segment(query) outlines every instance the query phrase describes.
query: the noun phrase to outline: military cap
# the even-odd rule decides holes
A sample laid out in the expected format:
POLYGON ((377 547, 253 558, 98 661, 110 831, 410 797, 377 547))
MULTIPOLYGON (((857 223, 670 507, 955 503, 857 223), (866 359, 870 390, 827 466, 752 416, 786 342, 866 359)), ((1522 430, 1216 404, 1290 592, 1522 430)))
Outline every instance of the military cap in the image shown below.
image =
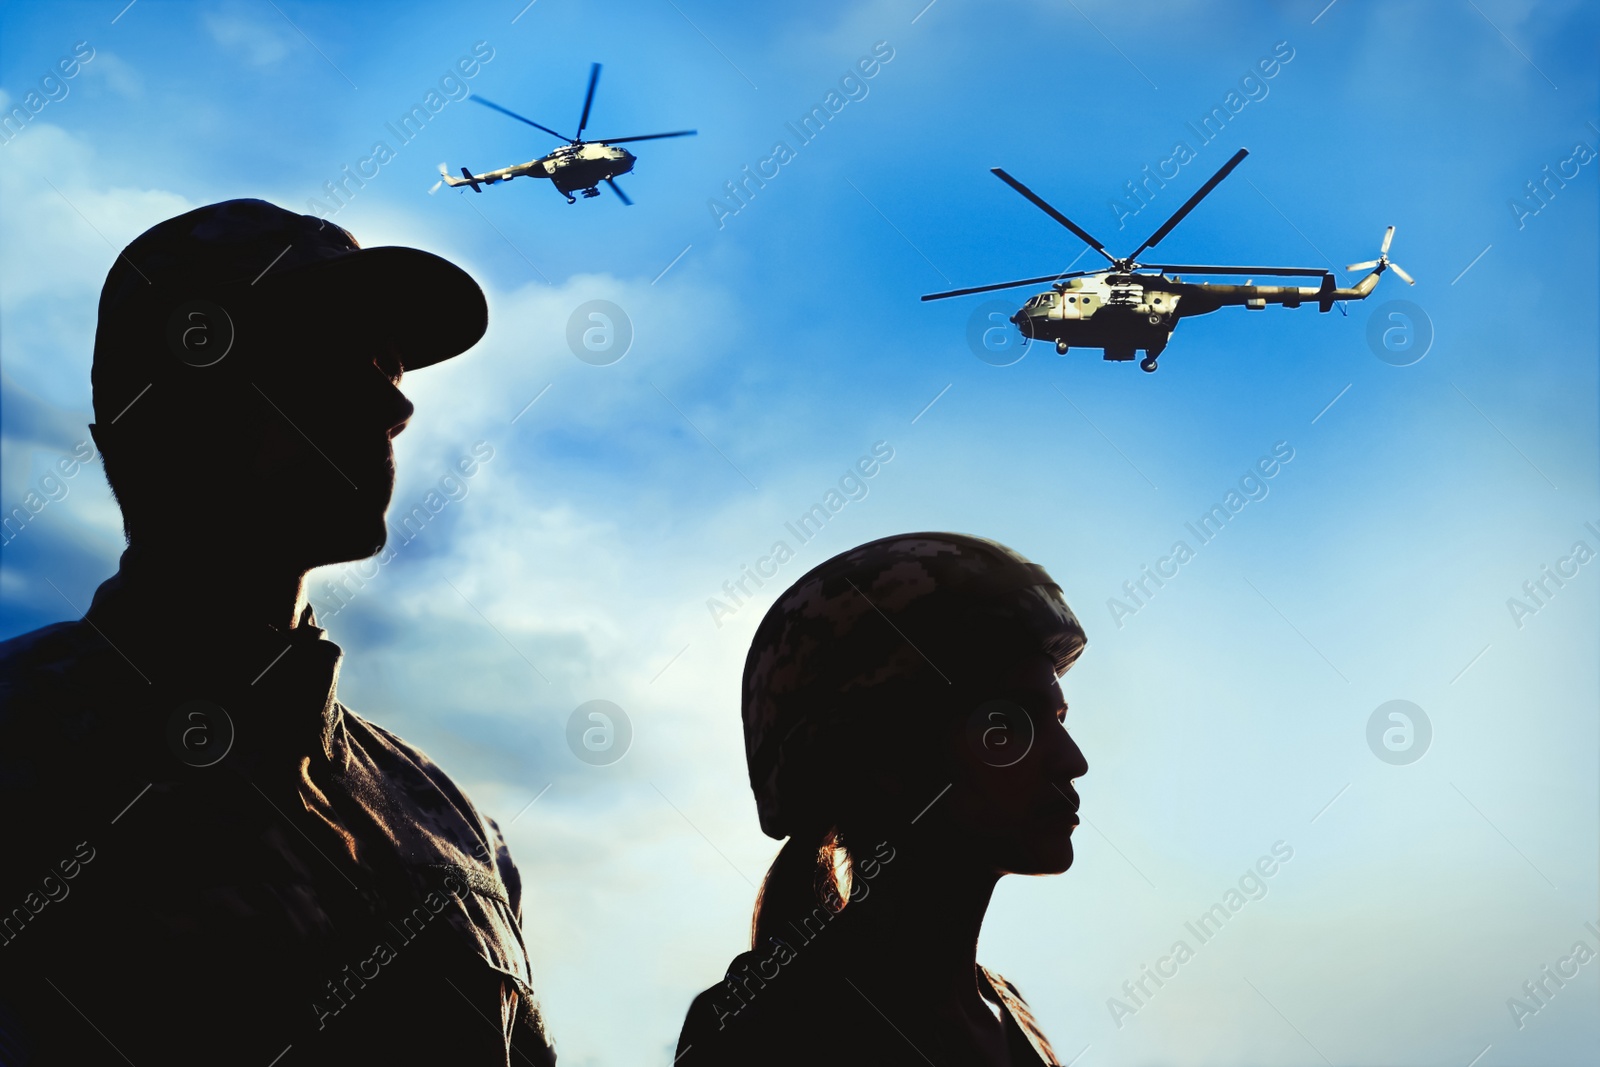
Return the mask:
POLYGON ((341 337, 386 338, 398 347, 405 370, 428 366, 466 351, 481 338, 487 327, 487 305, 481 289, 465 271, 441 257, 419 249, 395 246, 362 249, 350 232, 323 219, 295 213, 259 199, 238 199, 208 205, 156 224, 128 245, 113 264, 102 289, 92 371, 97 417, 117 412, 142 388, 186 363, 196 367, 204 362, 194 357, 219 358, 234 341, 294 329, 305 340, 341 337), (209 349, 192 346, 183 337, 205 342, 209 349))

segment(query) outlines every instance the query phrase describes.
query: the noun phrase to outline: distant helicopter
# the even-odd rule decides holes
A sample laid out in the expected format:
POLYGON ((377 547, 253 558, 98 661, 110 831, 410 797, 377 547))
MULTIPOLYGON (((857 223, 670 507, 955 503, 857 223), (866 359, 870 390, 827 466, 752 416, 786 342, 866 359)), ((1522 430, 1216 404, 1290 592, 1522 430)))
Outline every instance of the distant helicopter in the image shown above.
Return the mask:
POLYGON ((463 166, 460 178, 450 176, 446 164, 440 163, 441 182, 434 185, 430 193, 444 183, 452 187, 470 186, 476 194, 482 187, 524 176, 550 179, 557 190, 565 196, 569 204, 577 202, 573 194, 580 191, 585 198, 599 196, 598 185, 603 180, 627 206, 633 203, 614 181, 614 177, 631 172, 637 159, 631 152, 614 146, 624 143, 695 135, 697 131, 691 130, 588 141, 583 140, 602 64, 594 63, 576 136, 570 138, 477 95, 470 99, 567 142, 544 157, 478 175, 463 166))
POLYGON ((1382 240, 1378 259, 1347 266, 1347 270, 1373 269, 1352 288, 1337 288, 1331 271, 1316 268, 1142 264, 1135 258, 1160 241, 1249 154, 1243 147, 1227 163, 1130 255, 1115 259, 1099 241, 999 167, 991 171, 1108 260, 1110 269, 1086 270, 925 295, 925 301, 1051 282, 1051 291, 1033 296, 1011 318, 1025 338, 1054 341, 1058 354, 1065 355, 1072 346, 1102 349, 1105 360, 1130 361, 1139 348, 1146 352, 1140 369, 1152 373, 1180 318, 1210 313, 1225 305, 1241 305, 1256 311, 1273 302, 1292 308, 1311 300, 1325 313, 1338 301, 1364 299, 1374 288, 1380 275, 1389 268, 1410 285, 1414 279, 1386 257, 1396 228, 1389 226, 1382 240), (1163 272, 1211 275, 1319 277, 1317 287, 1240 285, 1182 281, 1163 272))

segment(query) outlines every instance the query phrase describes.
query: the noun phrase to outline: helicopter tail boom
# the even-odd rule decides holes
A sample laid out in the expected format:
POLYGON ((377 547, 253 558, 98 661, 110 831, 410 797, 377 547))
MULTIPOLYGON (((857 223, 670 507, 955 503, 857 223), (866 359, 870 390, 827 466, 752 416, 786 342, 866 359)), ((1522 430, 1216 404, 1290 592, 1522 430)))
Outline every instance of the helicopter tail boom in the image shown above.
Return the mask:
MULTIPOLYGON (((1315 301, 1321 313, 1330 311, 1336 302, 1363 300, 1372 292, 1384 271, 1392 270, 1408 284, 1415 284, 1414 279, 1400 267, 1389 260, 1388 253, 1396 229, 1390 225, 1381 241, 1379 257, 1375 260, 1349 265, 1346 270, 1372 269, 1352 287, 1342 289, 1336 285, 1332 272, 1323 272, 1318 287, 1234 285, 1207 283, 1190 283, 1197 304, 1214 306, 1242 304, 1250 308, 1261 309, 1268 303, 1281 303, 1289 307, 1297 307, 1304 301, 1315 301)), ((1254 273, 1258 268, 1233 268, 1230 273, 1254 273)), ((1262 273, 1274 272, 1272 268, 1259 268, 1262 273)), ((1167 269, 1178 270, 1176 266, 1164 265, 1167 269)), ((1206 268, 1191 268, 1198 272, 1206 268)))
POLYGON ((1319 298, 1319 302, 1322 310, 1326 310, 1333 300, 1358 300, 1363 299, 1374 289, 1383 270, 1381 266, 1372 271, 1358 282, 1355 286, 1348 289, 1332 289, 1332 295, 1319 298))
POLYGON ((482 192, 481 186, 495 184, 512 180, 519 177, 551 178, 551 172, 543 160, 533 160, 528 162, 475 175, 466 167, 461 168, 461 177, 452 176, 444 164, 440 165, 441 182, 451 187, 470 186, 476 192, 482 192))
MULTIPOLYGON (((442 183, 452 188, 467 185, 477 192, 481 193, 481 182, 485 179, 473 175, 469 169, 465 167, 461 168, 462 177, 456 177, 450 174, 446 165, 442 163, 438 167, 442 183)), ((437 188, 439 183, 435 183, 435 189, 437 188)))
MULTIPOLYGON (((1209 310, 1221 306, 1240 305, 1255 309, 1263 308, 1268 304, 1282 304, 1293 309, 1304 303, 1315 303, 1322 312, 1329 312, 1337 301, 1352 301, 1365 299, 1376 285, 1380 271, 1375 270, 1351 288, 1337 287, 1332 274, 1324 274, 1319 286, 1260 286, 1251 284, 1181 283, 1178 291, 1186 297, 1190 306, 1209 310)), ((1203 313, 1197 309, 1189 314, 1203 313)))

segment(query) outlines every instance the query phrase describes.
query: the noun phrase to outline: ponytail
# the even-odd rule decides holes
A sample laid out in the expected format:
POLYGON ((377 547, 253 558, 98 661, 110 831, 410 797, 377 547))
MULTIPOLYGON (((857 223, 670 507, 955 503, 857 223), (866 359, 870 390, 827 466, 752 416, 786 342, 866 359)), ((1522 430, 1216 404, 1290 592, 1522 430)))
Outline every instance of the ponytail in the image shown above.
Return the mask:
POLYGON ((752 918, 751 937, 752 949, 759 949, 769 937, 782 936, 785 925, 811 918, 820 907, 830 917, 843 910, 849 898, 850 882, 849 854, 835 826, 820 831, 796 832, 789 837, 771 864, 758 893, 752 918))

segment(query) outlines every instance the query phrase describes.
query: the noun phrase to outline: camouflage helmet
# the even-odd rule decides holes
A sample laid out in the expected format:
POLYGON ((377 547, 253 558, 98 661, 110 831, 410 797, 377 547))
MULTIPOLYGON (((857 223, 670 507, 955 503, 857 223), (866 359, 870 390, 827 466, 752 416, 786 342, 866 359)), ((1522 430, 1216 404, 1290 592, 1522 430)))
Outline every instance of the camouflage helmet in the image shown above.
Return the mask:
POLYGON ((1057 675, 1072 665, 1087 644, 1084 631, 1053 579, 1042 568, 995 541, 954 533, 908 533, 871 541, 829 559, 800 578, 771 606, 752 639, 743 674, 742 709, 748 767, 763 832, 778 840, 827 818, 818 808, 829 790, 830 748, 838 743, 840 726, 922 707, 965 684, 978 683, 1000 653, 1037 650, 1052 658, 1057 675))

